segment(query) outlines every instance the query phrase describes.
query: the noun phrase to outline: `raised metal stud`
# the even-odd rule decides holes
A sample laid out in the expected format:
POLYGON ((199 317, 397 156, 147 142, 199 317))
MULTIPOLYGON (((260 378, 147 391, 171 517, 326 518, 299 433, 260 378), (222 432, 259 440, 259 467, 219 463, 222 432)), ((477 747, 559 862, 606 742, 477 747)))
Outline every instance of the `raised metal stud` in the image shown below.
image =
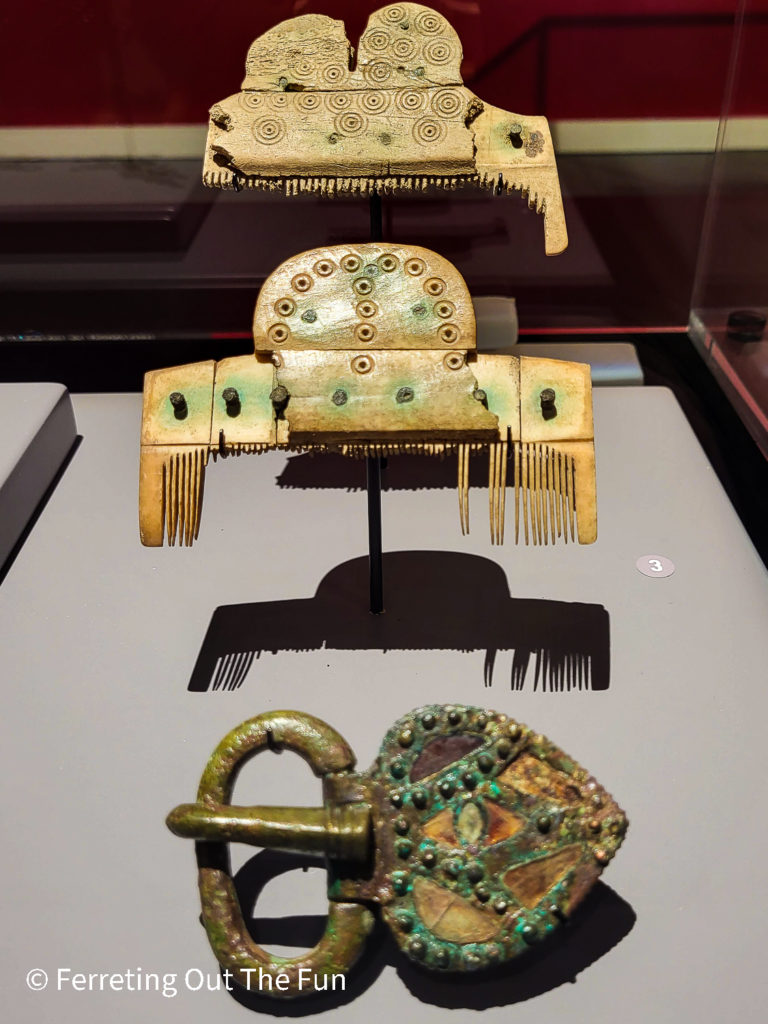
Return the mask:
POLYGON ((546 421, 557 417, 557 410, 555 404, 555 391, 551 388, 545 388, 540 393, 540 400, 542 416, 546 421))
POLYGON ((180 392, 176 391, 169 395, 169 401, 174 410, 174 414, 177 419, 183 419, 187 416, 188 408, 185 396, 180 392))

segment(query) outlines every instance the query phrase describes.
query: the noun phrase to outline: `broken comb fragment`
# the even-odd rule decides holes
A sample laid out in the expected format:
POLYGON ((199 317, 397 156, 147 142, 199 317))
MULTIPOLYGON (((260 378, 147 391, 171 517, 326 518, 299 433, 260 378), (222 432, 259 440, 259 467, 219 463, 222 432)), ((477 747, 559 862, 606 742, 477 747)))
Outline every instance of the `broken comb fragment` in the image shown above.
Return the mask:
POLYGON ((195 803, 179 805, 166 819, 175 835, 196 840, 203 922, 213 950, 222 967, 247 988, 257 971, 261 994, 284 998, 314 994, 328 975, 346 973, 359 958, 373 923, 372 907, 379 906, 401 952, 429 970, 466 973, 507 962, 553 933, 581 902, 622 843, 628 825, 625 814, 598 782, 547 738, 497 712, 459 705, 434 705, 413 711, 388 729, 374 765, 367 773, 354 772, 355 756, 343 738, 319 718, 293 711, 273 711, 247 721, 227 735, 207 761, 195 803), (275 956, 260 948, 248 933, 229 868, 227 843, 233 841, 327 856, 329 911, 325 935, 315 947, 293 960, 275 956), (309 808, 232 806, 234 780, 243 762, 260 751, 277 747, 297 751, 323 781, 323 807, 309 808), (280 974, 286 980, 281 987, 271 983, 280 974))
POLYGON ((584 363, 477 353, 475 315, 467 286, 456 268, 440 255, 417 246, 371 243, 314 249, 287 260, 267 278, 258 296, 253 323, 255 354, 153 371, 145 375, 139 500, 141 541, 148 546, 194 542, 199 526, 207 458, 272 450, 335 452, 354 457, 413 454, 443 457, 457 454, 460 523, 463 534, 469 531, 470 463, 481 455, 488 459, 489 515, 492 543, 503 543, 509 503, 512 507, 515 543, 549 544, 559 539, 591 543, 596 537, 595 471, 590 370, 584 363))
POLYGON ((514 114, 484 103, 464 86, 461 74, 462 47, 456 32, 440 13, 418 4, 398 3, 373 12, 356 50, 348 41, 343 23, 323 15, 307 14, 282 22, 254 41, 248 53, 242 90, 211 107, 203 180, 210 187, 280 189, 289 195, 307 192, 325 194, 391 192, 401 189, 479 187, 498 193, 520 191, 544 218, 546 253, 555 255, 567 248, 567 236, 551 134, 545 117, 514 114))

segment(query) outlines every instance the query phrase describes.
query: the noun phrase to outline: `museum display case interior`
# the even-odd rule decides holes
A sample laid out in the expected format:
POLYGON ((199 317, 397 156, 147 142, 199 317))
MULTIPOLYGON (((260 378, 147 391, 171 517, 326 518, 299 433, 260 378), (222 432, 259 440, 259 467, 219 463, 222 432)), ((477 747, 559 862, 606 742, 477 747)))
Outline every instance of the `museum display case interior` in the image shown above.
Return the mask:
POLYGON ((1 978, 9 1020, 132 1024, 139 1012, 165 1024, 239 1020, 262 1013, 341 1021, 446 1020, 607 1022, 752 1020, 763 999, 766 713, 768 567, 768 0, 541 0, 438 0, 423 4, 317 0, 186 4, 86 0, 74 8, 7 10, 0 47, 0 259, 0 637, 5 697, 0 785, 7 885, 1 978))

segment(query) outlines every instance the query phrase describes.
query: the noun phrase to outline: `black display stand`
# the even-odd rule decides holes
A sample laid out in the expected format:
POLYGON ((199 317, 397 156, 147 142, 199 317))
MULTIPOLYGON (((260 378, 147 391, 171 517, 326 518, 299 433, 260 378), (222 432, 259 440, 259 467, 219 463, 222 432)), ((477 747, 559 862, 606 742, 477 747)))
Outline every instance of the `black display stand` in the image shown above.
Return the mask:
MULTIPOLYGON (((379 456, 366 458, 366 477, 368 512, 369 554, 370 596, 370 610, 373 615, 383 613, 382 534, 381 503, 381 472, 383 460, 379 456)), ((370 238, 372 242, 381 241, 383 232, 382 221, 382 204, 380 195, 375 192, 370 195, 369 203, 370 213, 370 238)))

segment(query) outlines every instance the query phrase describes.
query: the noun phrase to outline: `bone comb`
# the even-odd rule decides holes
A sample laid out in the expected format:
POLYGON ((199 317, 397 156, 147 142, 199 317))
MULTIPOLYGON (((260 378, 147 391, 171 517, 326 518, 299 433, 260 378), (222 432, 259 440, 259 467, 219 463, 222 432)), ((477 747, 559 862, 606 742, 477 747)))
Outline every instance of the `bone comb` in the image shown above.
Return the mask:
POLYGON ((412 455, 457 459, 460 527, 469 533, 470 464, 479 457, 488 461, 489 519, 492 544, 504 543, 506 517, 514 518, 514 542, 541 545, 571 540, 590 544, 596 537, 595 469, 590 372, 586 364, 546 359, 477 353, 475 314, 466 284, 454 266, 440 255, 418 246, 370 243, 309 250, 285 261, 265 281, 257 301, 253 320, 254 354, 152 371, 145 376, 140 473, 140 531, 144 545, 192 544, 199 532, 205 472, 208 459, 273 451, 336 453, 355 458, 412 455))
POLYGON ((520 192, 544 219, 546 253, 555 255, 567 248, 567 235, 551 134, 545 118, 508 112, 483 102, 464 85, 461 75, 462 47, 457 33, 442 15, 417 3, 397 3, 372 13, 356 50, 347 39, 343 23, 323 15, 307 14, 282 22, 255 40, 249 50, 241 90, 211 107, 203 175, 206 186, 228 189, 252 188, 278 190, 289 196, 307 193, 326 195, 388 193, 403 190, 473 187, 500 193, 520 192))

